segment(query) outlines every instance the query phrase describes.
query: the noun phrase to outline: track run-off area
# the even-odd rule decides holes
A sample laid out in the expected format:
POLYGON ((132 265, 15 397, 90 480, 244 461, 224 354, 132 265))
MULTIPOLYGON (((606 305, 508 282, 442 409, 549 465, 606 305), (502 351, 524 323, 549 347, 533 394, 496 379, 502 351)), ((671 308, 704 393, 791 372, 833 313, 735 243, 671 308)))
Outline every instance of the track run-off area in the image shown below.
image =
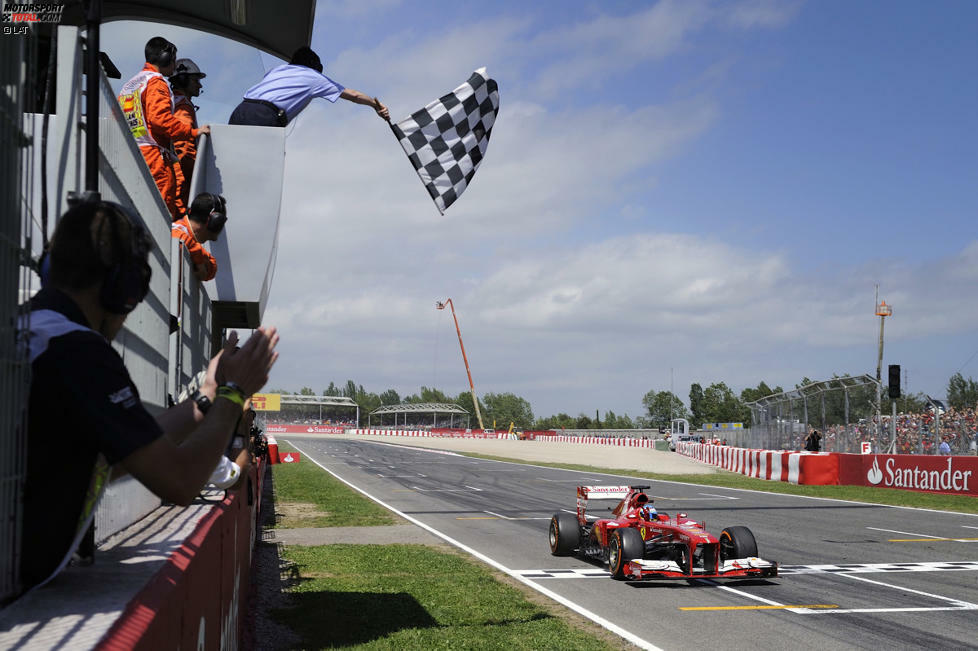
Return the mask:
POLYGON ((383 506, 618 635, 640 648, 687 649, 700 647, 770 649, 935 648, 974 648, 978 642, 978 516, 646 479, 623 475, 576 471, 466 457, 456 453, 412 446, 409 440, 389 444, 359 439, 280 437, 301 452, 304 458, 383 506), (780 576, 770 580, 612 581, 604 567, 573 557, 553 557, 548 546, 548 523, 554 511, 576 512, 576 485, 651 484, 648 493, 661 513, 685 512, 716 535, 726 526, 743 525, 751 529, 757 540, 759 557, 780 562, 780 576))

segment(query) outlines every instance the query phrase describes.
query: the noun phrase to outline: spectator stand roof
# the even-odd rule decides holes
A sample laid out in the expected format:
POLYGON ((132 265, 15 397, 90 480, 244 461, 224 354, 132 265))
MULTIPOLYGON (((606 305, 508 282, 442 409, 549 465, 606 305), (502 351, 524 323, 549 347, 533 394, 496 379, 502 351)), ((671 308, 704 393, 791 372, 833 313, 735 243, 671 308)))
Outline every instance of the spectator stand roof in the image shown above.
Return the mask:
MULTIPOLYGON (((370 425, 372 417, 379 416, 382 425, 384 415, 394 414, 394 427, 398 421, 398 415, 403 415, 403 424, 407 426, 409 415, 432 414, 432 426, 437 426, 437 419, 439 414, 449 414, 449 428, 454 425, 455 416, 464 416, 468 427, 469 412, 456 404, 452 403, 403 403, 396 405, 387 405, 379 407, 368 414, 368 428, 370 425)), ((415 424, 420 423, 420 417, 412 418, 415 424)))
MULTIPOLYGON (((326 396, 294 394, 280 394, 280 404, 283 409, 289 406, 300 406, 319 407, 319 420, 323 420, 323 407, 343 407, 356 410, 356 422, 359 427, 359 406, 352 398, 340 396, 326 396)), ((274 422, 276 417, 271 416, 269 412, 265 412, 265 417, 274 422)))

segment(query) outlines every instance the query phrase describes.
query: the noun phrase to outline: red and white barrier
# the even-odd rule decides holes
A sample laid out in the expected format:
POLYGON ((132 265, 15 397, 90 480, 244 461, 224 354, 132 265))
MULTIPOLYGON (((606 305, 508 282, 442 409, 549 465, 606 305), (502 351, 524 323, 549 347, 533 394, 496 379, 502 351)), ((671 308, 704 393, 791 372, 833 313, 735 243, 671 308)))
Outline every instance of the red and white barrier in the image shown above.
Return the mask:
POLYGON ((651 439, 641 439, 629 437, 610 437, 555 435, 553 436, 539 436, 535 440, 543 440, 555 442, 562 442, 582 444, 590 444, 607 445, 621 447, 655 448, 655 440, 651 439))
POLYGON ((679 442, 677 446, 677 452, 685 456, 734 472, 757 478, 774 481, 783 481, 794 484, 817 485, 839 484, 839 458, 833 453, 792 452, 749 449, 688 442, 679 442))

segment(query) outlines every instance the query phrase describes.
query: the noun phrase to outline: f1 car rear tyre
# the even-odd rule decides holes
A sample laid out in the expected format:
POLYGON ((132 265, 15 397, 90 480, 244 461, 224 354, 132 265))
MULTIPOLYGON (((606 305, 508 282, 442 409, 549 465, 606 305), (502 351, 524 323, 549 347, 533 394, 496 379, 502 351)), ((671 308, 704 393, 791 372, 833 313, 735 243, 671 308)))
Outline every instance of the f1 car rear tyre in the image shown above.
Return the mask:
POLYGON ((625 570, 629 561, 636 558, 642 558, 644 554, 644 542, 636 529, 628 527, 622 527, 614 530, 609 536, 609 570, 613 578, 617 580, 626 580, 625 570))
POLYGON ((741 526, 732 526, 724 529, 721 533, 719 539, 721 561, 757 556, 757 548, 756 541, 752 533, 747 527, 741 526))
POLYGON ((549 542, 552 555, 560 556, 573 554, 580 545, 580 526, 576 517, 568 513, 555 513, 552 517, 549 529, 549 542))

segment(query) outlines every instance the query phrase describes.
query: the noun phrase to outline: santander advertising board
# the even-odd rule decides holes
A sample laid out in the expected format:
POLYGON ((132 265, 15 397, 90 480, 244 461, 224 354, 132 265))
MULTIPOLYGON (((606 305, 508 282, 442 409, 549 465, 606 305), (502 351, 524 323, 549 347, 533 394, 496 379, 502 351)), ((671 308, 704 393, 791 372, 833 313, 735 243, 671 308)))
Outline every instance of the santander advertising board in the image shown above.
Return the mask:
POLYGON ((868 485, 924 491, 971 494, 976 493, 974 463, 965 463, 974 459, 968 458, 963 459, 948 456, 934 457, 926 457, 906 455, 885 455, 882 467, 879 462, 879 455, 876 455, 865 476, 868 485), (972 466, 965 470, 959 466, 972 466), (959 463, 956 469, 956 459, 959 463))

